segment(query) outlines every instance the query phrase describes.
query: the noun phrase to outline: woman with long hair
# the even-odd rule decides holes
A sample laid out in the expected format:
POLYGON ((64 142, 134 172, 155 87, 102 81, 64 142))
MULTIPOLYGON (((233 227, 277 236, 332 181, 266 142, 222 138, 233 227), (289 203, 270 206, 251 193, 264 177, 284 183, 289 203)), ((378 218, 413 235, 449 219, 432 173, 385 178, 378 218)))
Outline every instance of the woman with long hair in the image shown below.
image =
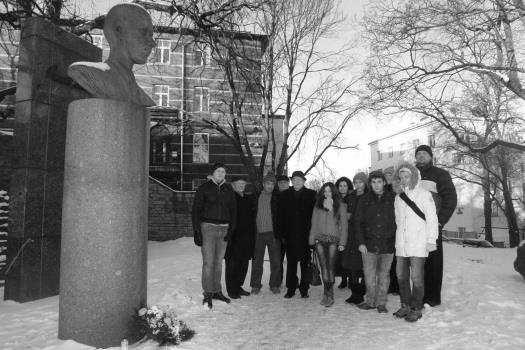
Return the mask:
MULTIPOLYGON (((341 177, 335 182, 335 186, 340 196, 342 202, 343 202, 347 205, 347 209, 349 209, 350 194, 353 190, 353 186, 352 182, 349 178, 345 177, 341 177)), ((335 275, 341 277, 341 282, 338 287, 339 289, 343 289, 349 286, 350 271, 342 266, 342 260, 345 252, 338 252, 337 256, 335 268, 335 275)))
POLYGON ((310 245, 314 247, 319 261, 324 287, 323 297, 320 304, 328 307, 334 304, 333 288, 335 277, 334 270, 337 251, 344 251, 347 238, 348 230, 347 207, 345 203, 341 201, 338 191, 333 183, 329 182, 324 184, 318 192, 315 206, 313 211, 309 241, 310 245))

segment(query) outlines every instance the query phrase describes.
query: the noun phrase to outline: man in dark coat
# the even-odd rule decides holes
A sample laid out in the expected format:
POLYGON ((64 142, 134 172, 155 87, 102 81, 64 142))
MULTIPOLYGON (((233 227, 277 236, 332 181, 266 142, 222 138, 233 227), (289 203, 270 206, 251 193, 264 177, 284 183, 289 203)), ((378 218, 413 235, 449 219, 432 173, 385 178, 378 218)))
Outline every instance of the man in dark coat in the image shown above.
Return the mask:
POLYGON ((213 172, 211 178, 196 190, 192 211, 192 216, 195 244, 200 247, 203 259, 202 272, 203 303, 212 309, 212 298, 229 303, 230 299, 224 296, 221 290, 222 264, 228 241, 235 229, 237 215, 236 212, 237 208, 235 195, 231 186, 225 182, 226 168, 221 162, 213 165, 213 172))
POLYGON ((386 313, 387 294, 390 281, 390 270, 394 252, 396 227, 394 206, 395 194, 385 189, 387 183, 382 171, 372 171, 369 176, 370 191, 359 200, 355 218, 355 227, 358 246, 363 258, 363 268, 365 277, 366 289, 364 301, 357 306, 365 310, 377 309, 378 313, 386 313))
POLYGON ((457 203, 457 195, 456 190, 449 173, 445 170, 437 167, 433 165, 433 153, 431 149, 428 145, 421 145, 415 150, 416 165, 420 172, 421 176, 421 183, 423 187, 431 192, 435 203, 438 217, 439 227, 439 234, 436 244, 437 250, 430 252, 425 264, 425 290, 424 303, 433 307, 441 304, 441 292, 443 273, 443 259, 442 230, 444 225, 448 222, 456 207, 457 203))
POLYGON ((290 298, 294 296, 298 286, 302 298, 307 298, 310 281, 310 252, 308 242, 312 214, 316 198, 316 192, 310 189, 305 188, 304 184, 306 180, 304 173, 300 171, 295 171, 292 175, 292 187, 282 193, 279 202, 279 225, 283 240, 286 245, 287 268, 286 275, 286 282, 287 292, 284 298, 290 298), (298 262, 301 268, 301 280, 298 284, 297 267, 298 262))
POLYGON ((514 262, 514 267, 517 272, 519 272, 525 279, 525 240, 522 240, 517 249, 517 254, 516 258, 514 262))
POLYGON ((238 299, 242 296, 247 296, 251 294, 242 288, 247 274, 249 262, 253 255, 255 243, 255 199, 253 195, 249 195, 245 193, 246 181, 243 177, 237 177, 233 179, 232 184, 235 194, 237 209, 237 213, 235 229, 232 233, 231 237, 228 242, 225 257, 225 275, 227 292, 230 298, 234 299, 238 299))

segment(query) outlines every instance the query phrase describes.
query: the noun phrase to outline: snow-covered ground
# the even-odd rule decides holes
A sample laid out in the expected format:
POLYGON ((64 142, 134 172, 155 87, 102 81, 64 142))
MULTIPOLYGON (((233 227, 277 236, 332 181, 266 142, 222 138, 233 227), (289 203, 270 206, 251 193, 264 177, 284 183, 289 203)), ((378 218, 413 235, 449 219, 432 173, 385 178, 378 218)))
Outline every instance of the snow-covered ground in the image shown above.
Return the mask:
MULTIPOLYGON (((148 298, 150 304, 168 305, 178 310, 179 314, 197 333, 194 339, 177 347, 183 349, 458 349, 525 349, 525 280, 512 269, 515 249, 490 249, 463 247, 445 243, 445 259, 444 304, 436 308, 426 308, 423 318, 415 324, 396 319, 390 314, 379 314, 374 311, 362 311, 343 302, 350 292, 336 289, 336 302, 332 308, 326 308, 319 305, 322 287, 312 287, 309 299, 294 298, 290 300, 274 295, 265 287, 260 295, 243 298, 228 305, 217 302, 211 312, 201 305, 200 271, 201 265, 200 250, 194 246, 191 237, 174 241, 149 244, 149 271, 148 298)), ((73 342, 57 340, 58 296, 28 303, 0 302, 0 349, 58 349, 93 349, 73 342)), ((398 306, 398 298, 389 294, 388 308, 392 313, 398 306)), ((157 349, 156 343, 149 342, 129 347, 135 349, 157 349)), ((266 265, 264 281, 268 280, 266 265)))

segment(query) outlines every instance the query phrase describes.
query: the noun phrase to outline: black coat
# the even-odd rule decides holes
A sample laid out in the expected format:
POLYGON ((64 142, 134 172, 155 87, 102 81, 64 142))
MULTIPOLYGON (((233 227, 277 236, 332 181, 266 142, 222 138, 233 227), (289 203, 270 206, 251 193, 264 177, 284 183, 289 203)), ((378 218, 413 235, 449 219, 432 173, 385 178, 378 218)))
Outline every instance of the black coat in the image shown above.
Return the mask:
POLYGON ((431 163, 425 166, 418 166, 421 175, 421 179, 435 183, 435 187, 438 193, 431 191, 435 202, 439 225, 444 226, 449 221, 457 205, 457 195, 455 187, 448 171, 437 167, 431 163))
POLYGON ((292 259, 300 260, 308 254, 308 242, 311 225, 312 214, 316 199, 316 192, 311 189, 303 188, 298 192, 292 187, 284 191, 279 195, 278 212, 279 230, 286 245, 287 256, 292 259))
POLYGON ((195 194, 192 210, 192 220, 194 232, 201 232, 201 222, 220 224, 228 223, 230 234, 235 228, 237 214, 236 213, 237 207, 234 192, 230 184, 225 183, 218 185, 210 179, 198 188, 195 194))
POLYGON ((225 256, 227 258, 234 258, 240 260, 249 260, 253 257, 256 237, 256 225, 255 218, 256 204, 255 196, 246 194, 242 196, 235 192, 235 197, 237 206, 235 227, 229 240, 225 256))
POLYGON ((350 270, 362 270, 362 258, 361 254, 358 249, 358 244, 356 235, 355 224, 355 216, 357 208, 359 201, 365 194, 357 195, 357 191, 354 190, 343 199, 343 200, 347 205, 349 216, 348 233, 348 237, 347 244, 343 252, 342 259, 341 263, 343 268, 350 270))
POLYGON ((354 227, 356 231, 357 245, 364 244, 369 252, 381 254, 394 253, 396 228, 394 204, 395 194, 390 191, 385 191, 381 197, 371 191, 362 196, 358 203, 355 218, 355 223, 354 227))

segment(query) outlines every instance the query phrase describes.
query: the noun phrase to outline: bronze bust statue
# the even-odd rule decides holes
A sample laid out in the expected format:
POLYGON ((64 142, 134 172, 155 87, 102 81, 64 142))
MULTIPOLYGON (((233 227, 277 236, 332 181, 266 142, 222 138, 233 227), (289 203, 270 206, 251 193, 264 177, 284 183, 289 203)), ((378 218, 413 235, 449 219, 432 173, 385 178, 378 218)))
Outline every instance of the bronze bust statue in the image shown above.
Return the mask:
POLYGON ((94 97, 128 102, 141 106, 154 106, 154 101, 137 85, 132 69, 134 64, 145 64, 155 44, 153 37, 153 26, 150 14, 141 6, 129 3, 123 3, 112 7, 106 16, 103 31, 110 47, 110 53, 108 59, 104 62, 75 62, 68 68, 68 75, 94 97))

